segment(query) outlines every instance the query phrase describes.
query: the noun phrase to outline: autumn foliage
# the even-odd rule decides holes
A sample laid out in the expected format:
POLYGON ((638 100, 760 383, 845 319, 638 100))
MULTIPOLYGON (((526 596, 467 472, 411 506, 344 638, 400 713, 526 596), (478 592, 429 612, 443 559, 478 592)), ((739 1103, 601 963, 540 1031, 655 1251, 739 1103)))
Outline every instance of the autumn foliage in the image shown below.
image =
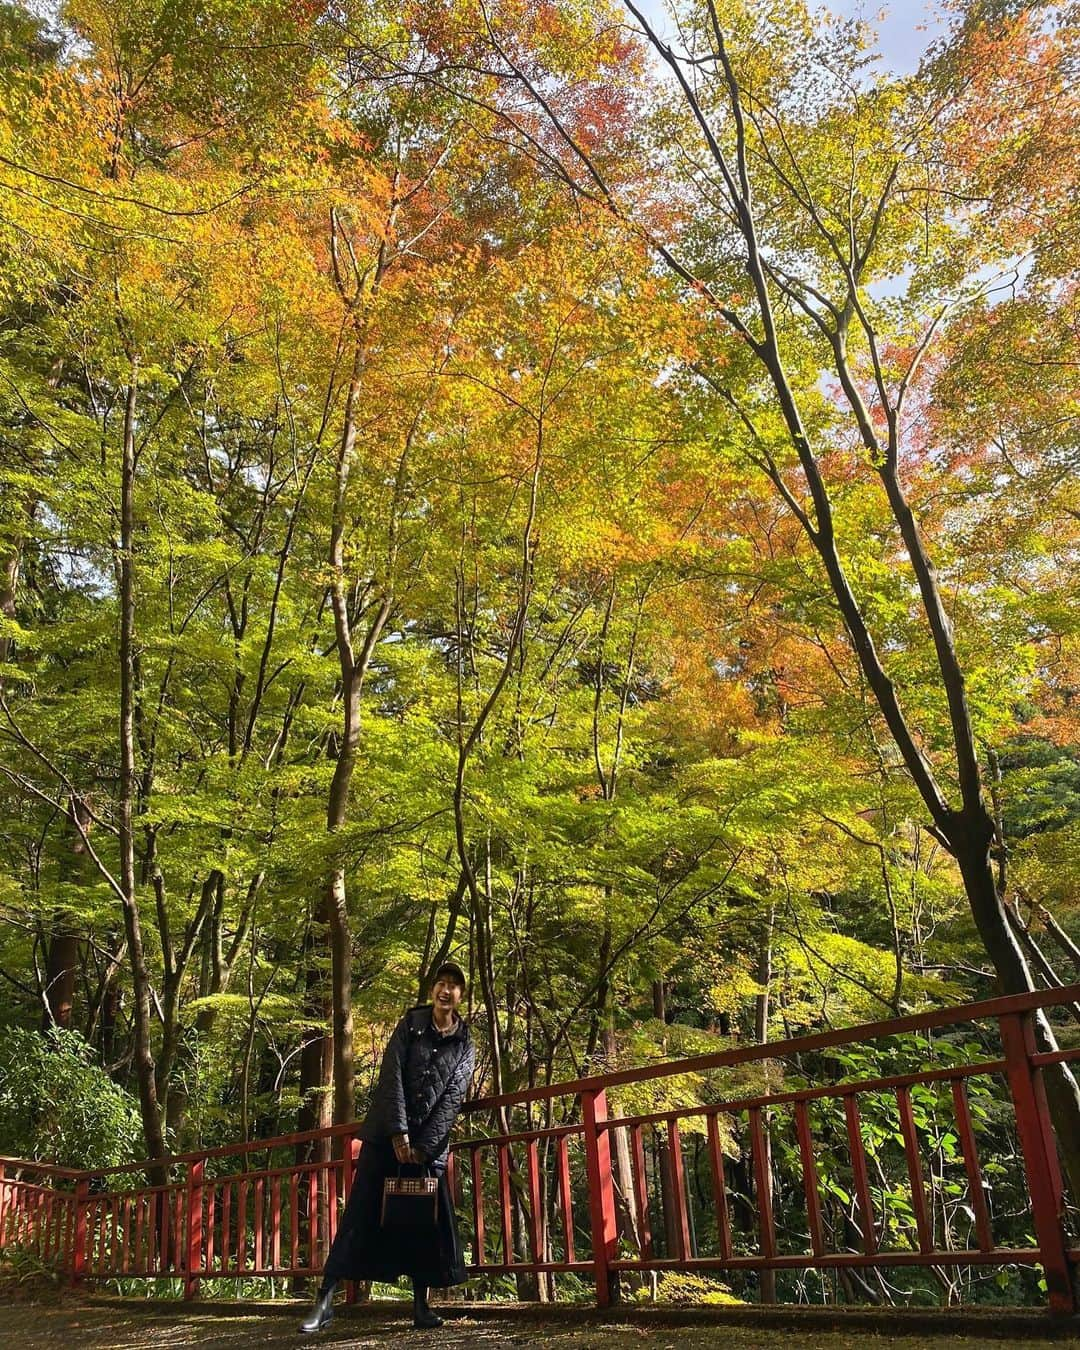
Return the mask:
POLYGON ((49 24, 21 4, 0 5, 0 1010, 6 1028, 60 1027, 134 1100, 150 1154, 349 1118, 364 1103, 385 1031, 447 955, 469 969, 482 1087, 502 1089, 752 1037, 765 1039, 1055 980, 1071 983, 1080 915, 1080 381, 1080 121, 1076 14, 1058 6, 956 4, 916 73, 891 74, 865 25, 736 0, 681 6, 677 41, 633 5, 451 1, 393 6, 254 0, 71 0, 49 24))

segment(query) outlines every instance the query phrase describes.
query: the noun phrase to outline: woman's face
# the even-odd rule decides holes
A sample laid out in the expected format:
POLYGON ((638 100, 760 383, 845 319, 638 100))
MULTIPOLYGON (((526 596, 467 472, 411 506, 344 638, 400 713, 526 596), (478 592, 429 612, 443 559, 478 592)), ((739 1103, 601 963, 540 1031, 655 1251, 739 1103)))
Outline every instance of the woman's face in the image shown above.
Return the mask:
POLYGON ((447 1013, 454 1013, 461 1002, 463 991, 458 983, 451 976, 441 976, 433 986, 433 998, 436 1008, 442 1012, 447 1013))

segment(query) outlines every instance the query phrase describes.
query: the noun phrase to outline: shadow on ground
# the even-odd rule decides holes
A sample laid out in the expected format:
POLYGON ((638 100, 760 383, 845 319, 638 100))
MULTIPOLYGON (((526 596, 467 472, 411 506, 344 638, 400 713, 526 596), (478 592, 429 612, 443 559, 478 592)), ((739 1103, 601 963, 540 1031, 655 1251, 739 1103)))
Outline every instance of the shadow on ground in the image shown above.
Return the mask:
POLYGON ((817 1325, 804 1313, 791 1316, 785 1325, 770 1324, 750 1308, 740 1316, 695 1314, 693 1325, 676 1315, 645 1309, 603 1319, 561 1308, 551 1317, 537 1317, 534 1310, 453 1309, 442 1330, 416 1333, 402 1312, 373 1307, 342 1310, 327 1330, 315 1336, 301 1336, 296 1329, 304 1306, 198 1305, 136 1303, 95 1299, 48 1306, 23 1303, 0 1306, 0 1345, 7 1350, 133 1350, 137 1347, 197 1347, 201 1350, 260 1350, 264 1347, 371 1347, 414 1346, 418 1350, 488 1350, 504 1347, 538 1346, 546 1350, 745 1350, 841 1350, 874 1347, 905 1350, 977 1350, 990 1344, 1080 1350, 1080 1325, 1051 1324, 1044 1317, 1023 1315, 1008 1323, 1008 1314, 958 1321, 944 1314, 936 1330, 923 1314, 918 1320, 894 1311, 885 1317, 829 1315, 830 1325, 817 1325))

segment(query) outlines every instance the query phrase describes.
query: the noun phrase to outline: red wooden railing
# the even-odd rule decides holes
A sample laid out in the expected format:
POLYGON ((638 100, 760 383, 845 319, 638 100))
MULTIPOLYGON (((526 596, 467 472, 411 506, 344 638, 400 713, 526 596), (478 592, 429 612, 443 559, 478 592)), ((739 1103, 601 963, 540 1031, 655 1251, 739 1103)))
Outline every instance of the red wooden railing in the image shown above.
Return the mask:
MULTIPOLYGON (((611 1302, 623 1272, 804 1270, 865 1267, 1041 1266, 1052 1311, 1075 1312, 1075 1274, 1080 1248, 1069 1236, 1066 1196, 1042 1081, 1046 1066, 1080 1059, 1080 1048, 1038 1053, 1032 1021, 1036 1009, 1080 1003, 1080 984, 774 1043, 654 1065, 472 1101, 468 1119, 525 1117, 522 1128, 464 1138, 451 1151, 450 1184, 456 1199, 471 1214, 467 1240, 474 1275, 574 1271, 593 1281, 599 1305, 611 1302), (648 1082, 757 1064, 765 1067, 809 1055, 967 1023, 998 1032, 1000 1055, 911 1073, 784 1091, 752 1091, 719 1101, 616 1115, 615 1093, 637 1092, 648 1082), (968 1093, 990 1080, 997 1111, 1011 1114, 1023 1167, 1030 1221, 1023 1246, 998 1244, 968 1093), (924 1086, 944 1090, 962 1162, 970 1232, 963 1246, 943 1234, 940 1195, 925 1179, 929 1142, 919 1134, 912 1095, 924 1086), (824 1135, 843 1141, 852 1182, 841 1230, 827 1226, 816 1158, 824 1135), (735 1197, 724 1163, 724 1132, 743 1130, 751 1167, 755 1232, 733 1231, 733 1204, 748 1208, 745 1192, 735 1197), (798 1149, 803 1191, 796 1215, 774 1214, 770 1151, 783 1141, 798 1149), (704 1152, 711 1202, 711 1232, 695 1231, 684 1153, 691 1120, 704 1152), (903 1179, 888 1179, 881 1156, 868 1156, 863 1112, 889 1100, 903 1179), (882 1193, 898 1184, 910 1200, 910 1223, 884 1225, 882 1193), (630 1193, 617 1198, 612 1153, 621 1144, 629 1159, 630 1193), (618 1237, 616 1199, 633 1218, 634 1243, 618 1237), (557 1124, 536 1125, 531 1114, 539 1107, 552 1119, 557 1104, 567 1113, 557 1124)), ((191 1298, 204 1280, 316 1275, 332 1242, 360 1143, 350 1125, 170 1157, 149 1174, 146 1162, 88 1172, 0 1159, 0 1246, 22 1246, 57 1264, 75 1281, 179 1278, 191 1298), (302 1144, 317 1155, 295 1162, 302 1144)))

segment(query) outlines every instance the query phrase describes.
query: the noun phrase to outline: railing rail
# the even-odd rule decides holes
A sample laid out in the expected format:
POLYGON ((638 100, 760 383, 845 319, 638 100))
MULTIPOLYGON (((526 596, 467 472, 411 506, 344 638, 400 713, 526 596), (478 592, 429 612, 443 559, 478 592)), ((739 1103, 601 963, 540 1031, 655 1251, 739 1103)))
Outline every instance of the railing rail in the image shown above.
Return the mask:
MULTIPOLYGON (((525 1112, 524 1126, 493 1134, 472 1132, 452 1148, 449 1179, 454 1197, 468 1210, 472 1273, 532 1275, 570 1271, 591 1279, 601 1306, 617 1298, 621 1279, 651 1272, 758 1271, 767 1294, 767 1272, 894 1267, 1040 1266, 1052 1312, 1073 1313, 1080 1252, 1067 1235, 1066 1196, 1043 1085, 1045 1068, 1080 1059, 1080 1048, 1040 1052, 1035 1037, 1035 1011, 1080 1002, 1079 984, 777 1042, 640 1067, 471 1101, 468 1114, 525 1112), (797 1088, 746 1089, 705 1102, 620 1112, 610 1094, 685 1075, 785 1062, 912 1033, 985 1022, 997 1025, 1001 1055, 960 1063, 797 1088), (1030 1224, 1023 1243, 999 1243, 970 1096, 990 1080, 998 1107, 1009 1107, 1022 1162, 1030 1224), (943 1223, 937 1190, 927 1189, 926 1142, 920 1135, 914 1101, 927 1091, 937 1092, 958 1146, 965 1213, 971 1215, 964 1243, 943 1223), (801 1194, 793 1199, 799 1250, 792 1250, 791 1215, 775 1210, 772 1156, 779 1143, 794 1149, 801 1168, 801 1194), (841 1212, 823 1192, 819 1161, 825 1141, 842 1153, 851 1188, 841 1212), (894 1120, 888 1159, 868 1145, 865 1113, 871 1109, 894 1120), (724 1150, 736 1133, 743 1139, 748 1176, 734 1188, 724 1150), (884 1195, 903 1193, 909 1222, 884 1221, 884 1195), (548 1124, 536 1125, 530 1115, 538 1104, 548 1111, 548 1124), (687 1167, 687 1136, 695 1140, 695 1154, 687 1167), (693 1203, 691 1185, 712 1204, 693 1203), (559 1101, 566 1118, 549 1123, 559 1101)), ((0 1246, 20 1246, 57 1263, 73 1281, 182 1278, 186 1297, 195 1297, 203 1280, 317 1275, 333 1240, 360 1146, 352 1124, 89 1171, 0 1158, 0 1246)))

